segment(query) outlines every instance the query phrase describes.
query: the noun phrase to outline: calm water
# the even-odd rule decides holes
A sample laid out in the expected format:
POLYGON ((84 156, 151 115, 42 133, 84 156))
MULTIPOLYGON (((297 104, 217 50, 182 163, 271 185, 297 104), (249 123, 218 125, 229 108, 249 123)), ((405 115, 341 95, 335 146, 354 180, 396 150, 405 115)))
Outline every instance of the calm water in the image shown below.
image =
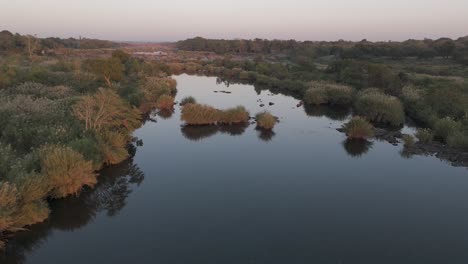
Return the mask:
POLYGON ((179 106, 173 113, 162 113, 134 133, 143 143, 132 160, 104 172, 97 187, 82 193, 80 197, 53 202, 53 215, 48 221, 20 234, 10 241, 8 250, 0 259, 0 263, 210 263, 222 264, 237 263, 332 263, 336 264, 387 263, 468 263, 468 174, 466 168, 456 168, 433 157, 404 157, 400 154, 402 147, 378 141, 365 144, 346 141, 344 135, 336 131, 349 116, 347 109, 334 110, 324 107, 310 108, 296 107, 298 100, 281 95, 273 95, 268 91, 256 91, 252 86, 216 84, 216 78, 181 75, 176 77, 178 84, 177 100, 191 94, 200 102, 223 108, 244 104, 253 114, 266 108, 281 119, 273 134, 260 133, 253 125, 246 127, 209 127, 197 128, 181 126, 179 106))

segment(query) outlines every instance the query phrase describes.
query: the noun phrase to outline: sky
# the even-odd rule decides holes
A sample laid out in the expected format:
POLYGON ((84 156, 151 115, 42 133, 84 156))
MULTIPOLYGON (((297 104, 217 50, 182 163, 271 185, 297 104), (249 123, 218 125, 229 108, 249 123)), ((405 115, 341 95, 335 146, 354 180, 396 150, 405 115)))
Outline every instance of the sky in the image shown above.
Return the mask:
POLYGON ((468 35, 468 0, 275 0, 147 0, 0 0, 0 30, 4 29, 22 34, 32 34, 41 37, 82 37, 127 41, 175 41, 197 36, 228 39, 243 38, 289 39, 306 40, 356 40, 367 39, 373 41, 417 39, 447 37, 456 38, 468 35))

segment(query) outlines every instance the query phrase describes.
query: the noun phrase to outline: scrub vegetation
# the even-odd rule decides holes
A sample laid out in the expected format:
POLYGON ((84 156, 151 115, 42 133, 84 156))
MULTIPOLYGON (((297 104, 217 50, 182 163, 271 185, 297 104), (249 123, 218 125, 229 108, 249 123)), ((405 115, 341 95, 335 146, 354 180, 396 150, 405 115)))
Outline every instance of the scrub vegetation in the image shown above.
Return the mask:
MULTIPOLYGON (((170 55, 152 60, 132 55, 133 47, 108 41, 85 39, 38 38, 0 31, 0 248, 3 236, 47 219, 50 212, 48 201, 78 194, 85 188, 94 188, 99 178, 99 170, 105 166, 121 163, 130 157, 129 148, 133 131, 141 125, 144 115, 158 108, 161 116, 172 113, 177 83, 169 75, 181 73, 200 74, 219 77, 217 81, 229 84, 234 82, 254 84, 257 93, 268 88, 271 92, 289 95, 305 102, 308 108, 320 105, 350 107, 357 116, 344 126, 349 139, 343 144, 346 150, 359 156, 371 147, 367 144, 356 144, 352 139, 367 139, 375 135, 373 125, 394 128, 401 127, 406 120, 413 120, 420 128, 416 135, 418 142, 404 137, 405 145, 437 143, 460 152, 468 151, 468 36, 459 39, 411 40, 400 42, 339 41, 329 42, 262 40, 212 40, 200 38, 190 39, 176 43, 177 50, 169 45, 170 55)), ((247 123, 250 118, 247 110, 241 106, 224 110, 197 103, 193 96, 182 100, 181 120, 188 125, 216 125, 216 131, 237 134, 245 130, 222 127, 247 123)), ((257 125, 264 131, 271 131, 278 121, 270 112, 256 114, 257 125)), ((187 126, 184 131, 199 137, 200 131, 187 126)), ((264 139, 269 140, 275 133, 264 133, 264 139)))
POLYGON ((76 56, 70 54, 74 50, 115 47, 120 45, 111 42, 88 40, 79 41, 81 47, 76 47, 77 40, 43 39, 34 39, 37 46, 27 48, 32 37, 16 35, 3 31, 0 35, 0 220, 0 246, 4 244, 3 236, 47 219, 50 212, 48 201, 78 194, 85 188, 93 188, 98 181, 100 169, 104 166, 120 163, 130 156, 128 147, 132 138, 131 133, 142 124, 143 114, 155 108, 173 108, 176 84, 159 66, 131 56, 122 50, 115 50, 110 55, 86 57, 76 56), (59 53, 59 48, 47 48, 50 46, 68 48, 70 53, 59 53))

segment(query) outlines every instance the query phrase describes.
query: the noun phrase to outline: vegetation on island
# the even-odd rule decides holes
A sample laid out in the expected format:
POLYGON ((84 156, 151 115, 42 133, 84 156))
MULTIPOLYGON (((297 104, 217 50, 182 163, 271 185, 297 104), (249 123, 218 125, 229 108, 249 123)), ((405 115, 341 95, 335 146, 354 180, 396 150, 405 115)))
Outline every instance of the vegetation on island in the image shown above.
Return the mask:
POLYGON ((271 130, 274 128, 278 121, 277 122, 277 118, 270 113, 266 111, 261 113, 256 114, 255 118, 257 123, 257 127, 261 129, 267 130, 271 130))
POLYGON ((365 119, 361 117, 357 116, 355 117, 354 117, 348 122, 344 125, 344 130, 348 138, 349 139, 353 139, 366 140, 372 138, 374 135, 374 127, 365 119))
POLYGON ((237 107, 224 110, 220 110, 210 106, 201 104, 192 103, 188 103, 183 105, 181 113, 181 120, 190 125, 230 125, 235 124, 246 123, 249 119, 249 112, 242 106, 237 106, 237 107))

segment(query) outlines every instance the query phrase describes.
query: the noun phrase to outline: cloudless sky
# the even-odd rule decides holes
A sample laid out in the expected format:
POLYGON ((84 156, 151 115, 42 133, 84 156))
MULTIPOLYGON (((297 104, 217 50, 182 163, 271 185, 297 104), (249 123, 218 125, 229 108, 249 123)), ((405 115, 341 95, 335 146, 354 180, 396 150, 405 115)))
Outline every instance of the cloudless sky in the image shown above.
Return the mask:
POLYGON ((36 34, 40 36, 76 37, 80 36, 114 40, 149 41, 172 41, 197 36, 213 38, 253 38, 313 40, 360 40, 365 38, 369 40, 396 40, 448 37, 455 38, 468 35, 468 0, 275 0, 107 0, 0 0, 0 30, 5 29, 23 34, 36 34))

